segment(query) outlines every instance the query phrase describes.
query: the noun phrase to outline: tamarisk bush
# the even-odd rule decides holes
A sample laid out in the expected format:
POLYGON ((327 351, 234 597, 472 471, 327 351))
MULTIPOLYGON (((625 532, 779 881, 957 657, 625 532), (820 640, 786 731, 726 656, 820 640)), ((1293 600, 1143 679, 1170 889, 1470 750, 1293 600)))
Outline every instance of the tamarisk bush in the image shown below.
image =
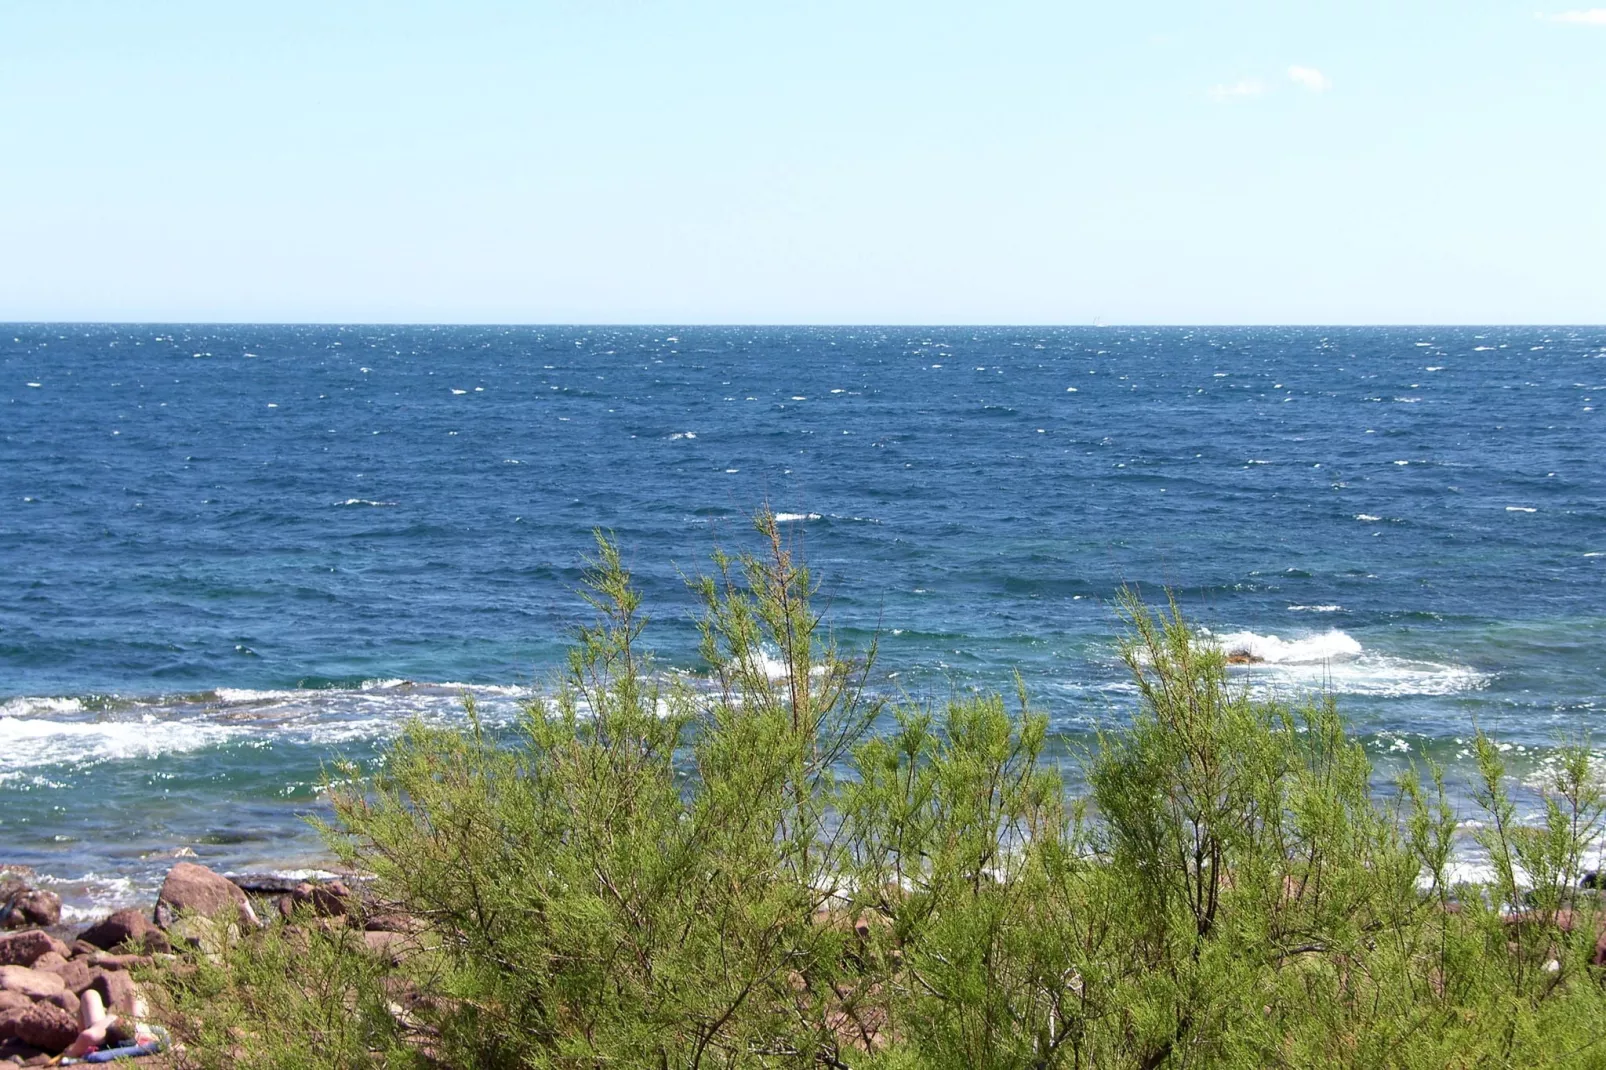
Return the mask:
MULTIPOLYGON (((715 555, 712 574, 697 580, 706 687, 660 671, 642 641, 647 621, 616 544, 601 535, 586 587, 597 621, 581 629, 561 686, 528 707, 512 739, 486 731, 470 700, 462 727, 410 726, 367 780, 352 766, 338 771, 327 838, 344 863, 369 874, 378 901, 417 920, 423 949, 387 970, 252 969, 249 978, 273 997, 207 1002, 227 989, 212 967, 203 986, 172 981, 177 1006, 203 1026, 224 1014, 244 1019, 231 1035, 274 1036, 252 1007, 295 1021, 297 1001, 341 999, 367 1022, 324 1061, 277 1061, 235 1043, 229 1058, 251 1065, 398 1065, 397 1036, 371 1024, 376 992, 411 994, 405 1059, 451 1067, 674 1068, 724 1067, 959 1068, 1606 1066, 1606 1006, 1597 941, 1598 892, 1581 890, 1587 846, 1599 836, 1606 806, 1587 745, 1565 748, 1543 791, 1543 822, 1520 825, 1498 748, 1478 734, 1480 842, 1495 865, 1492 884, 1452 880, 1459 818, 1433 764, 1383 785, 1329 697, 1289 704, 1250 697, 1172 603, 1158 609, 1123 593, 1124 655, 1139 697, 1129 721, 1103 730, 1085 753, 1086 798, 1067 789, 1045 716, 1019 697, 957 697, 935 707, 885 701, 868 687, 875 651, 840 652, 814 609, 815 583, 769 513, 759 514, 757 552, 715 555), (354 1056, 353 1035, 385 1038, 354 1056)), ((273 926, 228 954, 260 964, 294 932, 273 926)), ((191 1051, 204 1058, 219 1030, 196 1027, 191 1051)))

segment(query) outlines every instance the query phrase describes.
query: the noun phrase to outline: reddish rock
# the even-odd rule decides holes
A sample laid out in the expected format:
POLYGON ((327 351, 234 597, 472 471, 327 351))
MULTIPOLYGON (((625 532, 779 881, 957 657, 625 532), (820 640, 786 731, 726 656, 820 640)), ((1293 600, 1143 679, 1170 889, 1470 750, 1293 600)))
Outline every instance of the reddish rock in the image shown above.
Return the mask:
POLYGON ((100 953, 102 949, 80 939, 75 939, 70 946, 71 953, 70 958, 80 958, 100 953))
POLYGON ((55 993, 35 1003, 49 1003, 59 1007, 71 1015, 74 1021, 78 1021, 80 1017, 80 1000, 78 995, 65 987, 61 992, 55 993))
POLYGON ((150 955, 118 954, 101 953, 90 959, 88 964, 93 968, 97 967, 108 970, 126 970, 153 965, 155 958, 150 955))
POLYGON ((44 931, 32 930, 0 936, 0 966, 31 966, 43 955, 54 952, 64 960, 68 947, 44 931))
POLYGON ((23 994, 32 1000, 44 999, 57 992, 65 990, 65 982, 57 975, 20 966, 0 966, 0 990, 23 994))
POLYGON ((406 934, 384 931, 366 931, 362 934, 364 943, 369 951, 394 965, 399 964, 402 955, 406 948, 411 945, 411 940, 406 934))
POLYGON ((30 968, 52 972, 58 967, 65 966, 68 960, 58 952, 52 950, 41 955, 30 964, 30 968))
POLYGON ((143 913, 136 909, 127 909, 117 912, 79 934, 79 941, 108 952, 123 946, 147 946, 157 950, 167 950, 170 945, 164 933, 143 913))
POLYGON ((76 1019, 60 1008, 48 1003, 38 1003, 25 1011, 16 1025, 16 1037, 28 1044, 48 1052, 59 1052, 69 1046, 76 1038, 79 1032, 79 1026, 76 1019))
POLYGON ((108 1011, 112 1014, 134 1016, 139 987, 126 971, 100 971, 93 979, 90 987, 99 993, 108 1011))
POLYGON ((27 1010, 31 1009, 33 1001, 25 1000, 21 1006, 12 1006, 0 1008, 0 1042, 11 1040, 16 1037, 16 1026, 27 1010))
POLYGON ((165 929, 184 912, 193 912, 209 918, 228 912, 238 917, 242 924, 254 927, 258 922, 245 893, 231 881, 203 866, 187 862, 178 862, 171 868, 160 891, 155 911, 155 921, 165 929))
POLYGON ((363 927, 368 931, 403 933, 418 933, 422 927, 418 920, 408 915, 396 913, 384 913, 368 916, 363 927))
POLYGON ((0 928, 17 929, 32 926, 51 926, 59 923, 61 911, 60 897, 54 892, 23 886, 9 896, 9 910, 5 904, 0 904, 0 928))
POLYGON ((52 973, 60 976, 70 991, 79 992, 89 985, 92 979, 92 969, 84 959, 72 959, 53 966, 45 966, 36 962, 34 969, 52 973))
POLYGON ((0 1011, 30 1006, 33 1000, 20 993, 0 990, 0 1011))

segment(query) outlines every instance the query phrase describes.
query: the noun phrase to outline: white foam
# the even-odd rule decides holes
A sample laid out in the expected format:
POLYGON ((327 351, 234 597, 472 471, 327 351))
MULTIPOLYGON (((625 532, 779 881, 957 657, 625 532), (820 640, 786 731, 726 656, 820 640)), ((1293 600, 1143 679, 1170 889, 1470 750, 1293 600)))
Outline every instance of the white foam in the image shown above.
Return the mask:
POLYGON ((1320 604, 1316 605, 1291 605, 1287 607, 1289 611, 1327 613, 1342 611, 1343 607, 1336 604, 1320 604))
POLYGON ((1358 521, 1367 522, 1377 522, 1383 519, 1379 516, 1363 513, 1355 515, 1354 519, 1358 521))
POLYGON ((382 507, 396 507, 399 503, 391 501, 381 501, 355 498, 351 498, 334 504, 338 506, 359 506, 382 507))
POLYGON ((194 720, 159 720, 148 715, 138 721, 65 721, 36 717, 0 717, 0 781, 14 779, 31 770, 52 765, 90 765, 108 761, 157 758, 164 755, 191 752, 224 743, 248 731, 245 727, 194 720))
POLYGON ((1531 514, 1537 512, 1537 509, 1532 507, 1512 506, 1507 506, 1504 511, 1511 512, 1517 512, 1531 514))
POLYGON ((1317 635, 1295 640, 1285 640, 1275 635, 1260 635, 1246 631, 1234 632, 1212 637, 1214 642, 1228 652, 1244 652, 1264 663, 1273 664, 1316 664, 1358 656, 1362 651, 1361 644, 1344 632, 1334 629, 1317 635))
POLYGON ((293 699, 302 693, 295 690, 261 690, 238 688, 217 688, 212 693, 216 696, 218 701, 227 704, 252 704, 293 699))
POLYGON ((83 708, 82 700, 68 697, 42 697, 24 696, 8 700, 0 705, 0 717, 22 717, 46 714, 70 714, 82 712, 83 708))
POLYGON ((1327 690, 1334 693, 1384 696, 1447 695, 1482 688, 1489 678, 1471 667, 1404 658, 1367 650, 1357 640, 1342 630, 1332 629, 1325 632, 1291 639, 1245 631, 1218 634, 1204 633, 1206 640, 1227 653, 1241 652, 1256 660, 1241 669, 1253 688, 1261 691, 1294 690, 1327 690))
POLYGON ((818 520, 822 518, 820 513, 791 513, 783 512, 775 514, 775 521, 781 523, 809 521, 818 520))

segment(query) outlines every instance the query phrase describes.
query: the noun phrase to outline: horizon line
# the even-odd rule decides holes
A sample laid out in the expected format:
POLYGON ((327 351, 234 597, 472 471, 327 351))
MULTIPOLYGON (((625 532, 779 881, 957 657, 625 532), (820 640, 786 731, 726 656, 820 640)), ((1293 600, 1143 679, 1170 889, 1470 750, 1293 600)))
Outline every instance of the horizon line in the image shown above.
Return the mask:
POLYGON ((572 329, 614 329, 643 328, 708 329, 752 328, 767 329, 1070 329, 1106 330, 1117 329, 1202 329, 1206 328, 1399 329, 1606 329, 1606 322, 1448 322, 1419 321, 1337 322, 1301 321, 1172 322, 1144 321, 1102 323, 1072 322, 910 322, 646 321, 361 320, 291 319, 242 320, 218 319, 43 319, 39 320, 0 320, 0 327, 164 327, 185 326, 236 327, 378 327, 423 328, 454 327, 572 329))

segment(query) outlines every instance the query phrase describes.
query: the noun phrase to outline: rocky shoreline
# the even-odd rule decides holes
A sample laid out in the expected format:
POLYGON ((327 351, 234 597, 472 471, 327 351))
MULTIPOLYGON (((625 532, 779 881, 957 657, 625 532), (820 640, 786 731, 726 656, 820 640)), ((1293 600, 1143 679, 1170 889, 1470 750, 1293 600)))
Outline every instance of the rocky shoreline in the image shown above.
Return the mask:
MULTIPOLYGON (((0 1068, 52 1065, 90 1029, 97 1013, 130 1024, 147 1022, 151 1011, 133 971, 180 960, 179 951, 205 946, 220 931, 231 936, 261 927, 264 917, 305 912, 361 931, 364 943, 377 953, 387 953, 408 928, 406 920, 375 910, 350 883, 339 879, 316 883, 268 875, 225 876, 195 862, 179 861, 170 868, 152 907, 120 909, 86 927, 63 924, 60 896, 32 884, 26 871, 0 870, 0 1068)), ((146 1066, 169 1064, 168 1056, 156 1056, 146 1066)))

